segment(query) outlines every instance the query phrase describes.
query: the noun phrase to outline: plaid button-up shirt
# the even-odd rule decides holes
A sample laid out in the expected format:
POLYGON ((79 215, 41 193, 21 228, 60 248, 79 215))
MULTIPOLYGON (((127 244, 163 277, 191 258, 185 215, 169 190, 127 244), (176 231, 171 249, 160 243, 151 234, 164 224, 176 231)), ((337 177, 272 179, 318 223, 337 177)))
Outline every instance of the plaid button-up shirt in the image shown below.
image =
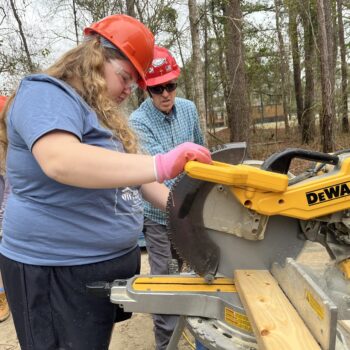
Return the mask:
MULTIPOLYGON (((168 152, 181 143, 190 141, 198 144, 203 145, 203 137, 200 128, 197 110, 194 103, 188 100, 181 98, 175 98, 175 102, 173 110, 170 115, 166 115, 157 109, 154 105, 151 98, 149 98, 141 104, 139 108, 132 113, 130 120, 131 125, 138 134, 143 152, 152 155, 168 152)), ((166 223, 166 213, 153 207, 149 202, 144 201, 145 216, 151 220, 163 225, 166 223)), ((165 181, 166 186, 170 188, 175 180, 165 181)))

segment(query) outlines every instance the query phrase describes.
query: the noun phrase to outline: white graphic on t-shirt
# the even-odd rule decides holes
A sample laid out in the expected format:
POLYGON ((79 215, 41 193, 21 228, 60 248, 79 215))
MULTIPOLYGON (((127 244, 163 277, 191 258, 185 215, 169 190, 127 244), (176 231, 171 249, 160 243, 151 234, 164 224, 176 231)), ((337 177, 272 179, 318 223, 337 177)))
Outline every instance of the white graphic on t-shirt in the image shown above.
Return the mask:
MULTIPOLYGON (((126 187, 124 188, 116 188, 115 197, 115 205, 114 207, 115 215, 128 215, 143 214, 143 201, 140 192, 137 188, 126 187)), ((124 148, 121 142, 113 137, 111 140, 115 148, 119 152, 124 152, 124 148)))
POLYGON ((117 188, 115 195, 115 215, 130 215, 143 213, 143 202, 139 190, 128 187, 124 188, 117 188))

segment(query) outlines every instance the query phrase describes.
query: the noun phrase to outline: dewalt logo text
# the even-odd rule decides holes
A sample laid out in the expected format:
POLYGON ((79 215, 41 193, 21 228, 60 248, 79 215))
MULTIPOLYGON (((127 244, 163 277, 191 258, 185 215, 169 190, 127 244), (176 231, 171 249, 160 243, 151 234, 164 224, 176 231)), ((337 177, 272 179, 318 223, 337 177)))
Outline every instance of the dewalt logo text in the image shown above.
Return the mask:
POLYGON ((345 197, 350 195, 350 188, 349 181, 345 183, 337 184, 335 185, 308 192, 306 194, 307 201, 309 206, 322 203, 328 201, 336 199, 341 197, 345 197))

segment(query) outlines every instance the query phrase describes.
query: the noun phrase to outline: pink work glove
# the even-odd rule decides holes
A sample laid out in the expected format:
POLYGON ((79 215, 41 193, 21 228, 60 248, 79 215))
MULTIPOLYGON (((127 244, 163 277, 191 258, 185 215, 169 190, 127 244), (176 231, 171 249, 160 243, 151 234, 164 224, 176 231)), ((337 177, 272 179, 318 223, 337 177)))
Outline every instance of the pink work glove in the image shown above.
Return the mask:
POLYGON ((211 155, 208 149, 204 147, 194 143, 190 142, 186 142, 181 144, 172 150, 167 153, 163 154, 157 154, 154 159, 155 159, 155 167, 156 177, 157 181, 161 183, 165 180, 174 178, 180 174, 184 169, 186 163, 191 160, 196 160, 200 162, 209 164, 212 162, 211 155))

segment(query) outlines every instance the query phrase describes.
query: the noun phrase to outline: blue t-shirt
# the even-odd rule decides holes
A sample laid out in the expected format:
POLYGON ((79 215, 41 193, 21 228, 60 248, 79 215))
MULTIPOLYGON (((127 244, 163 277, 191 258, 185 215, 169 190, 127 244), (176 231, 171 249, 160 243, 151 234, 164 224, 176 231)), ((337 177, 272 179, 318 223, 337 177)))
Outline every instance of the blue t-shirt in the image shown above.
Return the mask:
POLYGON ((2 236, 2 227, 3 217, 6 205, 7 199, 10 193, 10 187, 6 178, 7 177, 1 176, 0 177, 0 239, 2 236))
POLYGON ((85 189, 61 184, 46 176, 31 153, 32 147, 37 140, 48 132, 55 130, 66 131, 74 135, 83 143, 121 152, 125 151, 121 143, 113 137, 111 131, 101 126, 95 113, 68 84, 43 74, 26 77, 21 83, 8 115, 7 128, 9 142, 7 161, 7 175, 12 190, 8 200, 3 223, 4 236, 0 248, 0 252, 7 257, 23 263, 48 266, 62 266, 87 264, 115 258, 128 252, 136 247, 138 237, 142 230, 143 218, 143 204, 139 188, 131 187, 104 189, 85 189))

